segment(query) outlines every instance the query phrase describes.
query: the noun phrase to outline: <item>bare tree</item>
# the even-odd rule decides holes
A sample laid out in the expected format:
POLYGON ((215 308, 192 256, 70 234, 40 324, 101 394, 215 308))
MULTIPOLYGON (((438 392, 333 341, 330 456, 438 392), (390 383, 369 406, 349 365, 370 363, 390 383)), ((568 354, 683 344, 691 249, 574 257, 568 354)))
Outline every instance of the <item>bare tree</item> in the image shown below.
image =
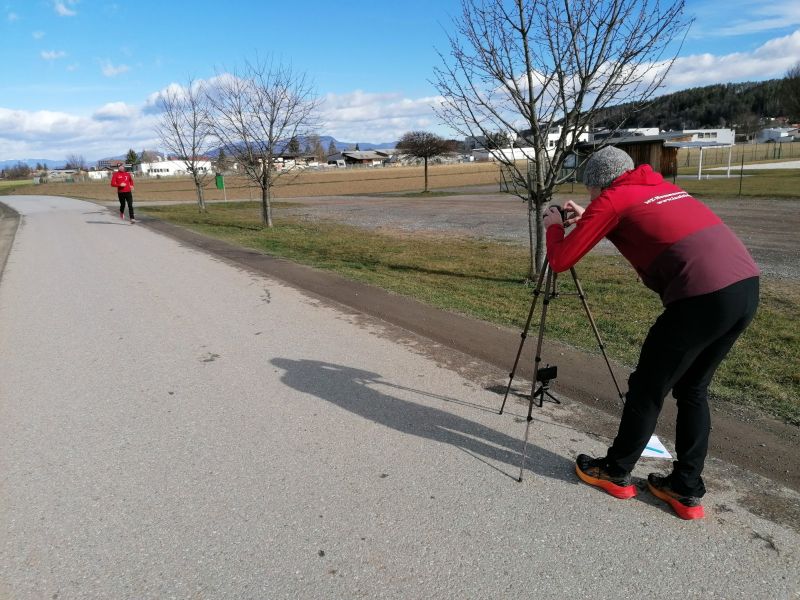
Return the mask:
POLYGON ((421 131, 412 131, 403 135, 396 146, 397 150, 404 155, 423 159, 424 163, 424 192, 428 193, 428 161, 432 158, 454 152, 454 146, 452 142, 444 139, 437 135, 429 132, 421 131))
POLYGON ((295 72, 291 67, 270 61, 266 62, 246 63, 243 69, 218 78, 218 82, 209 94, 215 133, 225 149, 242 167, 247 177, 261 188, 262 222, 269 227, 273 226, 271 208, 271 190, 281 173, 275 169, 275 161, 288 141, 307 134, 315 124, 316 111, 319 105, 311 84, 304 73, 295 72))
MULTIPOLYGON (((569 177, 561 168, 599 109, 624 102, 633 102, 632 111, 640 107, 657 92, 676 55, 668 52, 673 40, 680 39, 690 22, 684 18, 684 0, 597 0, 462 0, 460 16, 455 19, 455 33, 449 36, 449 55, 440 54, 442 66, 435 69, 435 84, 445 100, 437 110, 443 120, 462 135, 489 139, 497 130, 516 134, 517 151, 490 151, 512 176, 519 196, 528 203, 531 278, 544 263, 544 239, 541 213, 557 185, 569 177)), ((623 125, 629 113, 620 117, 616 129, 623 125)))
POLYGON ((782 101, 790 117, 800 119, 800 62, 798 62, 787 72, 782 83, 782 101))
POLYGON ((72 169, 76 170, 83 171, 87 170, 87 165, 86 161, 82 155, 76 154, 69 154, 66 158, 65 169, 72 169))
POLYGON ((192 177, 196 192, 199 211, 206 211, 204 187, 212 172, 204 165, 208 160, 205 156, 214 140, 209 119, 208 102, 205 83, 195 81, 190 78, 185 86, 172 85, 159 94, 156 105, 160 112, 156 130, 163 146, 169 154, 173 154, 185 165, 187 173, 192 177))

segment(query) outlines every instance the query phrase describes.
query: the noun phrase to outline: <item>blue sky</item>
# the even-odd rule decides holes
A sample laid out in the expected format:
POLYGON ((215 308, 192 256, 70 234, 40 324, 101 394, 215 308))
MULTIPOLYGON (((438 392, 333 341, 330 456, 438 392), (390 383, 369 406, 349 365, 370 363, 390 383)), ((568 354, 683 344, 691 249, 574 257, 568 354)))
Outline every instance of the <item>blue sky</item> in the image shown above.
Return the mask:
MULTIPOLYGON (((273 0, 228 2, 197 0, 186 2, 142 0, 135 2, 98 2, 91 0, 0 0, 0 56, 4 57, 0 101, 0 160, 27 158, 59 159, 74 152, 90 160, 123 153, 129 148, 157 148, 151 118, 143 109, 153 96, 172 83, 209 78, 235 66, 256 53, 275 56, 308 73, 324 101, 322 132, 343 141, 391 142, 409 129, 428 129, 447 134, 430 108, 438 93, 429 81, 438 62, 437 50, 447 50, 447 35, 460 4, 458 0, 404 0, 379 3, 355 0, 291 2, 273 0)), ((767 79, 781 76, 800 56, 800 1, 777 0, 767 6, 739 0, 688 2, 688 13, 696 19, 667 83, 667 91, 720 82, 767 79)))

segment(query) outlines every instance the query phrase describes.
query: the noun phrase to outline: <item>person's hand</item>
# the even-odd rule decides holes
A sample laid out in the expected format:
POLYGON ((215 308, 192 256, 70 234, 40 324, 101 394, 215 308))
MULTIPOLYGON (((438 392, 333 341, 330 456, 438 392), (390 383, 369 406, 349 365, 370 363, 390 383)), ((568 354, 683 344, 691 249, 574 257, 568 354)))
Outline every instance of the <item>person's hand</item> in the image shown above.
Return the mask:
POLYGON ((564 205, 564 209, 567 214, 570 215, 564 222, 564 226, 576 224, 581 218, 585 210, 584 208, 573 201, 569 199, 564 205))
POLYGON ((563 225, 561 215, 557 207, 551 206, 545 212, 543 216, 543 222, 546 231, 551 225, 563 225))

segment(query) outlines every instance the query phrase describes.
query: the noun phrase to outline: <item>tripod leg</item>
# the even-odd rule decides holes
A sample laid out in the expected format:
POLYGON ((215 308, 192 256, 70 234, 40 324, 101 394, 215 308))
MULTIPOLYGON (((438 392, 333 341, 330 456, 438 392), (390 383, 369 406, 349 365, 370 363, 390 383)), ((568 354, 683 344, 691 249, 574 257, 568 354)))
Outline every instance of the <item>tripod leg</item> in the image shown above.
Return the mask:
POLYGON ((535 392, 531 395, 527 417, 523 448, 522 452, 520 472, 518 482, 522 482, 527 448, 529 436, 530 427, 532 419, 532 409, 534 404, 535 398, 543 392, 543 388, 541 386, 540 389, 535 392))
POLYGON ((509 378, 509 380, 502 404, 500 409, 499 414, 503 414, 504 407, 516 372, 519 361, 527 336, 537 301, 542 288, 542 284, 546 274, 549 270, 549 265, 545 265, 541 272, 533 293, 533 297, 532 301, 525 325, 521 334, 521 340, 509 378))
POLYGON ((555 289, 557 274, 548 268, 548 272, 544 295, 543 304, 539 328, 537 344, 534 363, 534 372, 532 380, 534 381, 534 387, 537 380, 537 375, 541 359, 541 354, 547 313, 551 297, 552 291, 555 289))
POLYGON ((624 405, 624 397, 613 371, 598 329, 585 297, 582 287, 577 277, 574 266, 570 270, 578 293, 595 336, 602 354, 604 358, 620 399, 624 405))

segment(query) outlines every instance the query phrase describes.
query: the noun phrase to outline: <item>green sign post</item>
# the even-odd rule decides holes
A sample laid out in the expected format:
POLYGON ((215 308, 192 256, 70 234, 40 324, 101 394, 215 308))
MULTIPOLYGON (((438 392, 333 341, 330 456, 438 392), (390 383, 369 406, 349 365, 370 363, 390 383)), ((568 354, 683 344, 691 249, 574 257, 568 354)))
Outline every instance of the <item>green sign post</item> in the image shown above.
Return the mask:
POLYGON ((223 189, 224 200, 227 201, 226 192, 223 174, 217 173, 215 177, 215 183, 217 189, 223 189))

